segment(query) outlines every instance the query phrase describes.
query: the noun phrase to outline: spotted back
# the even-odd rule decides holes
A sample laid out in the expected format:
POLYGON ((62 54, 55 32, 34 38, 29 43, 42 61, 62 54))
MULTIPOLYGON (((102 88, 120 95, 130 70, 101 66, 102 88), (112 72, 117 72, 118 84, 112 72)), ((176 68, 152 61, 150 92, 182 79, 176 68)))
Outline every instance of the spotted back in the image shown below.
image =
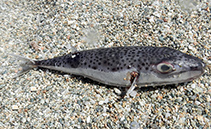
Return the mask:
POLYGON ((160 62, 162 59, 170 57, 177 56, 181 55, 182 53, 176 50, 170 48, 164 47, 149 47, 151 46, 145 47, 134 46, 130 47, 120 47, 108 48, 96 49, 78 52, 79 53, 75 53, 76 57, 69 61, 70 65, 71 63, 75 64, 76 62, 78 63, 77 67, 88 68, 96 69, 102 71, 115 71, 127 69, 134 67, 138 70, 144 70, 142 71, 150 70, 149 67, 151 64, 155 64, 160 62))

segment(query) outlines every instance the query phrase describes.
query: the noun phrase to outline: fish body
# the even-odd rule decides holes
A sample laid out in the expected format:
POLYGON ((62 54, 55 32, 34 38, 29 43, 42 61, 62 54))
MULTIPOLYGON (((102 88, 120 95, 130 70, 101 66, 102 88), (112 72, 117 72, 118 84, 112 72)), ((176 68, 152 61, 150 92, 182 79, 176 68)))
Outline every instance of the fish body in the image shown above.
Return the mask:
POLYGON ((63 56, 57 57, 51 59, 36 61, 28 61, 27 66, 28 69, 34 67, 51 69, 60 71, 76 75, 80 75, 105 84, 110 85, 122 87, 129 87, 132 83, 134 77, 132 73, 135 73, 136 77, 135 83, 140 87, 151 85, 150 86, 174 84, 190 81, 198 77, 204 73, 205 65, 202 60, 198 58, 167 47, 155 47, 147 46, 143 47, 139 46, 131 46, 129 47, 122 47, 104 48, 80 51, 68 54, 63 56))

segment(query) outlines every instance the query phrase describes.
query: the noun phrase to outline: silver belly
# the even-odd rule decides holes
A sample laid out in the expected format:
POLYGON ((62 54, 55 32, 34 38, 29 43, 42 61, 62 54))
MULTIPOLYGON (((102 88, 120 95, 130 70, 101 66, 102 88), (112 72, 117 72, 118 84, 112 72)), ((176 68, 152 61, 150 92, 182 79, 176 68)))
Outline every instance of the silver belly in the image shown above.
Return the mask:
POLYGON ((134 68, 124 70, 115 72, 105 72, 88 68, 89 69, 81 68, 69 68, 63 67, 45 66, 38 66, 41 67, 56 70, 76 75, 80 75, 91 79, 99 82, 105 84, 110 85, 123 87, 127 87, 131 85, 130 78, 129 80, 128 74, 129 76, 131 72, 136 71, 136 72, 138 71, 134 68))

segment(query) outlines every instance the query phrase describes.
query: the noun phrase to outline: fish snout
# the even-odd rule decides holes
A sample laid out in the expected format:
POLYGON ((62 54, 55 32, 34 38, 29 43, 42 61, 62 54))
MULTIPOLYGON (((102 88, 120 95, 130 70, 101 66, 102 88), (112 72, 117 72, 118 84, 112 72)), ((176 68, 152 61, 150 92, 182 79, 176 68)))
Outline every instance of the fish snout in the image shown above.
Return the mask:
POLYGON ((203 72, 206 66, 206 64, 204 62, 200 62, 195 65, 191 66, 190 65, 190 70, 193 71, 202 71, 203 72))

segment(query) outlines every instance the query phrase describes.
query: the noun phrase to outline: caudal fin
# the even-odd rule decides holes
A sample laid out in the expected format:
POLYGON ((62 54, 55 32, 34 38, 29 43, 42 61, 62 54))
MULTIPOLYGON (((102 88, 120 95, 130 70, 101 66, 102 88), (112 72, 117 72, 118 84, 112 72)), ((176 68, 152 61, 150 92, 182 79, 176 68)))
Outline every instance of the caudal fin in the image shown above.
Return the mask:
POLYGON ((22 67, 22 70, 17 73, 17 75, 12 78, 15 78, 22 75, 22 74, 26 73, 33 68, 37 67, 35 64, 35 62, 33 60, 22 56, 9 53, 8 55, 15 57, 17 58, 15 59, 21 60, 24 62, 19 65, 22 67))

